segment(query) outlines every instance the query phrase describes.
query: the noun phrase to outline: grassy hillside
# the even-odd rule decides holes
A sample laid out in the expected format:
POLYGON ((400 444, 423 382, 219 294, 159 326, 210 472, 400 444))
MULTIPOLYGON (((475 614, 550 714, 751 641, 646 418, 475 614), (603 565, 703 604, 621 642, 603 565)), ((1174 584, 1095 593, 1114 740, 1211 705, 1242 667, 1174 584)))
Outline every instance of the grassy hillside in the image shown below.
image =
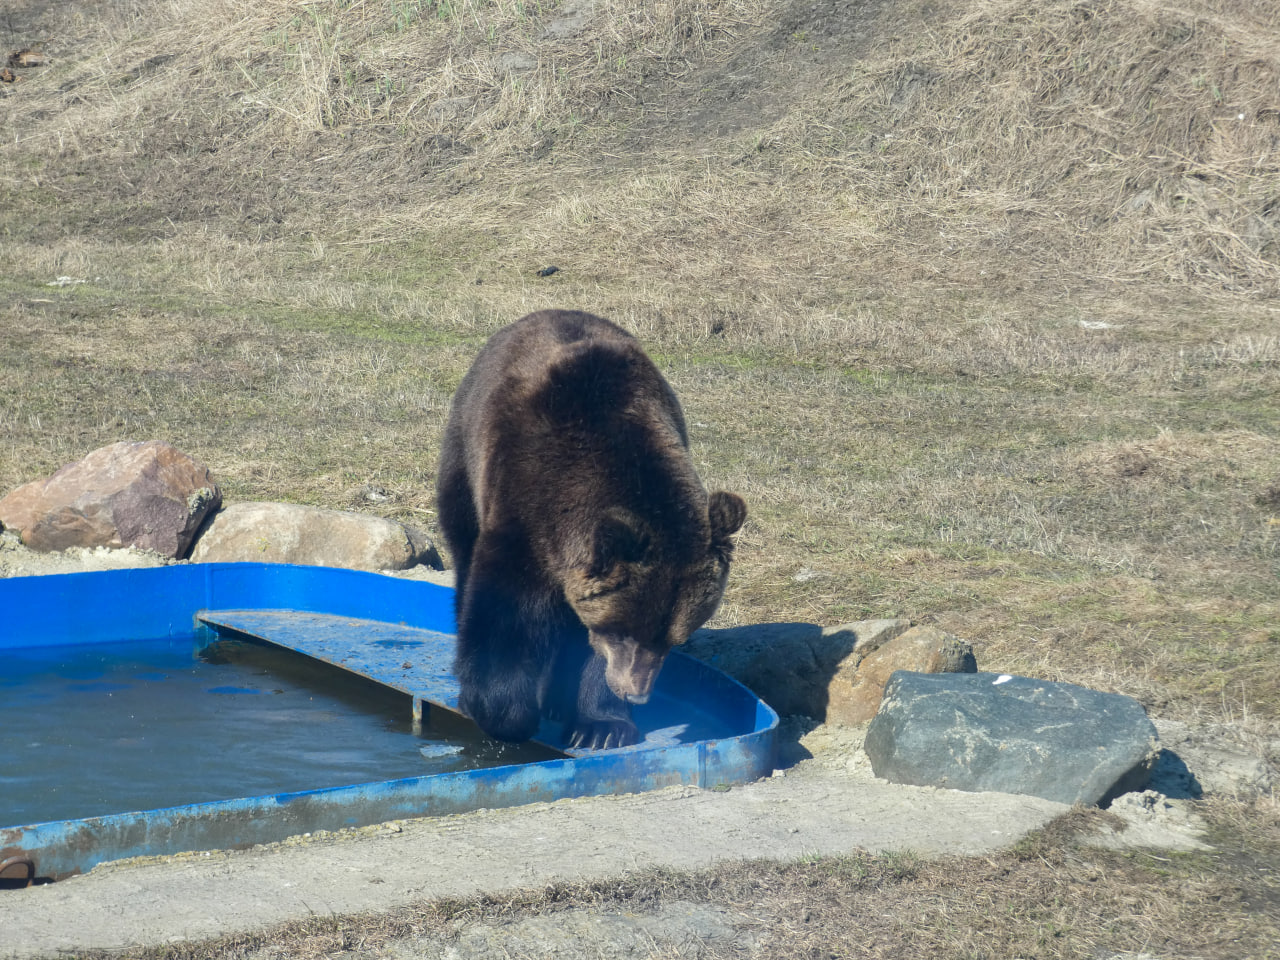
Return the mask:
POLYGON ((560 304, 617 318, 645 340, 684 397, 707 481, 743 491, 753 507, 724 621, 900 615, 938 623, 975 641, 981 663, 1120 689, 1172 713, 1280 718, 1280 312, 1280 13, 1264 0, 812 3, 693 0, 644 3, 386 0, 15 3, 0 24, 7 50, 32 46, 45 61, 0 86, 0 423, 0 487, 10 488, 116 438, 163 437, 207 460, 235 498, 279 498, 356 508, 368 481, 395 491, 395 513, 430 527, 437 437, 452 389, 487 333, 530 309, 560 304))

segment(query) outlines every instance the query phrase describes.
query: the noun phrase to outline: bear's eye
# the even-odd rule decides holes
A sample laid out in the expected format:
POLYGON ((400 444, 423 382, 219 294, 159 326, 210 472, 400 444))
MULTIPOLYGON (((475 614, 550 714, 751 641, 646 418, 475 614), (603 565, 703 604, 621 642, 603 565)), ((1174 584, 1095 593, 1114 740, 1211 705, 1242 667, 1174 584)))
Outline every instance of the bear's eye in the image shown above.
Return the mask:
POLYGON ((627 586, 629 581, 625 576, 608 579, 600 579, 592 578, 587 581, 580 596, 582 600, 589 600, 604 597, 619 592, 627 586))

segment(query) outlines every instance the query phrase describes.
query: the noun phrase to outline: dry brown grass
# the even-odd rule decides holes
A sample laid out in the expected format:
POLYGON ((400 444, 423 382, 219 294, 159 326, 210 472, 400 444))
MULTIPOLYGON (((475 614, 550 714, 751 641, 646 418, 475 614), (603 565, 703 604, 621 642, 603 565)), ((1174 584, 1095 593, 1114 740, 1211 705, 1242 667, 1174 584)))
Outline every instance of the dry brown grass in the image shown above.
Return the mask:
POLYGON ((1063 265, 1093 282, 1167 278, 1273 290, 1277 274, 1276 166, 1280 119, 1274 108, 1280 68, 1275 12, 1261 4, 1113 2, 1026 4, 997 0, 967 5, 955 20, 893 45, 882 62, 859 64, 832 97, 845 124, 857 117, 866 127, 867 149, 845 167, 845 175, 892 214, 888 234, 913 236, 925 271, 946 275, 974 269, 993 257, 995 267, 1051 244, 1060 261, 1021 280, 1054 279, 1063 265))
POLYGON ((651 346, 686 399, 704 474, 746 493, 753 506, 726 620, 904 615, 966 630, 989 662, 1096 680, 1194 710, 1240 689, 1278 718, 1274 641, 1279 530, 1269 496, 1280 479, 1275 240, 1277 37, 1274 10, 1259 1, 1052 0, 1033 11, 1005 2, 796 7, 738 0, 600 4, 578 32, 557 30, 568 8, 515 2, 102 2, 46 28, 47 64, 0 91, 0 124, 14 133, 0 152, 5 359, 1 485, 13 486, 122 435, 164 435, 211 461, 231 495, 349 505, 366 481, 397 491, 396 510, 429 526, 436 437, 448 396, 479 341, 504 321, 550 303, 590 307, 625 323, 651 346), (88 282, 49 288, 59 275, 88 282))
MULTIPOLYGON (((150 114, 158 102, 178 108, 163 119, 175 140, 162 146, 202 146, 184 136, 204 137, 221 129, 238 135, 240 156, 306 141, 319 132, 359 130, 363 137, 392 136, 403 148, 395 164, 411 163, 418 149, 482 151, 483 158, 526 161, 546 137, 560 134, 594 115, 599 106, 650 78, 725 48, 737 27, 756 17, 762 7, 751 0, 652 0, 620 6, 592 20, 592 30, 562 33, 551 5, 515 0, 264 0, 172 0, 166 3, 103 3, 75 22, 79 46, 54 59, 54 68, 29 79, 10 105, 21 142, 69 156, 95 156, 119 149, 146 151, 156 130, 150 114), (37 112, 51 95, 62 101, 59 122, 38 129, 30 122, 32 87, 46 85, 37 112)), ((368 157, 387 174, 385 156, 368 157)), ((359 163, 362 151, 346 157, 359 163)))
POLYGON ((15 137, 4 179, 66 191, 55 171, 31 169, 40 156, 81 168, 79 183, 102 195, 104 227, 172 236, 196 247, 209 219, 253 242, 313 233, 323 249, 350 239, 431 241, 444 234, 520 257, 550 252, 620 300, 688 311, 688 287, 703 291, 697 309, 747 317, 764 327, 803 290, 837 326, 849 313, 849 292, 894 283, 1006 290, 1038 304, 1072 290, 1082 319, 1110 320, 1095 295, 1105 284, 1189 283, 1204 292, 1274 293, 1280 274, 1279 116, 1272 106, 1280 77, 1273 13, 1262 2, 1180 3, 1057 0, 1029 15, 1018 2, 875 6, 845 13, 855 38, 825 26, 784 33, 789 16, 768 17, 760 0, 682 0, 603 6, 579 33, 554 34, 562 10, 518 1, 176 2, 165 4, 102 3, 105 21, 82 21, 80 38, 0 100, 0 114, 15 137), (101 163, 120 165, 125 176, 94 183, 101 163), (179 195, 195 209, 164 209, 179 195), (729 101, 713 99, 742 76, 729 101))

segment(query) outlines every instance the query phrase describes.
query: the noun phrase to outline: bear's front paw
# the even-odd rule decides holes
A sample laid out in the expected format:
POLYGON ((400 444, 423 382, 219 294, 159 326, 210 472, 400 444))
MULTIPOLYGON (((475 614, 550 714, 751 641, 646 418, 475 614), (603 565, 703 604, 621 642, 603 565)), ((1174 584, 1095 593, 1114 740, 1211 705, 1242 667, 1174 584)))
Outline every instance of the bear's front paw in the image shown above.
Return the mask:
POLYGON ((628 720, 579 721, 566 727, 564 739, 570 748, 600 750, 627 746, 637 743, 642 739, 637 726, 628 720))
POLYGON ((472 718, 487 735, 497 740, 510 743, 517 743, 529 740, 536 734, 539 724, 539 714, 536 703, 531 697, 502 697, 501 692, 469 690, 464 684, 460 698, 460 708, 464 714, 472 718))

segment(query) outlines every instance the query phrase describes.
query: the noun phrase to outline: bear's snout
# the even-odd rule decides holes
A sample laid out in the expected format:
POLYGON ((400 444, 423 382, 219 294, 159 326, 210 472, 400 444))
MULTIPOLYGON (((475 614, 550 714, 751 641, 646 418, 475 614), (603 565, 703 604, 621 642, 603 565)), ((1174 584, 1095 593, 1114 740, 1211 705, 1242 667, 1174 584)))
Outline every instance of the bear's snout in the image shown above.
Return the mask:
POLYGON ((605 680, 611 691, 622 700, 634 704, 643 704, 648 702, 657 676, 665 659, 665 651, 658 651, 647 648, 632 639, 592 635, 592 646, 605 657, 605 680))
POLYGON ((643 704, 648 703, 661 661, 650 671, 638 673, 631 671, 618 674, 606 667, 606 682, 614 694, 625 701, 634 704, 643 704))

